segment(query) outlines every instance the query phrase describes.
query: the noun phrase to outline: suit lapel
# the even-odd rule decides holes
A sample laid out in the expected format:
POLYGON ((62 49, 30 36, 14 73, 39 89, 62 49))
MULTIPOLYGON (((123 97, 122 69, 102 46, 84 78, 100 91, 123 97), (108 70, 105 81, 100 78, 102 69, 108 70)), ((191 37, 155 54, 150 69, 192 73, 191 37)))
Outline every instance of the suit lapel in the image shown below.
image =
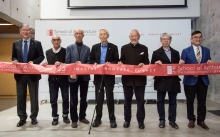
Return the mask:
POLYGON ((201 45, 202 54, 201 63, 204 62, 204 58, 206 55, 205 56, 205 51, 203 47, 201 45))
POLYGON ((170 62, 170 61, 165 52, 162 46, 159 51, 161 58, 167 62, 171 63, 170 62))
POLYGON ((112 49, 112 45, 109 43, 108 42, 107 54, 106 52, 106 57, 105 61, 109 60, 108 59, 108 57, 112 49))
POLYGON ((194 61, 193 62, 197 63, 196 55, 195 54, 193 46, 191 44, 190 50, 190 54, 193 58, 194 61))
POLYGON ((101 50, 101 43, 99 43, 96 47, 97 54, 97 58, 98 60, 97 61, 99 65, 100 62, 101 50))
POLYGON ((22 45, 22 41, 24 40, 20 40, 18 44, 18 48, 20 52, 18 53, 22 53, 20 55, 21 58, 23 58, 23 54, 22 45))
POLYGON ((28 52, 28 61, 30 57, 31 56, 33 51, 34 51, 34 45, 35 47, 34 42, 31 38, 29 47, 28 52))
MULTIPOLYGON (((75 56, 76 54, 77 62, 79 60, 79 56, 77 47, 76 42, 73 46, 73 52, 75 56)), ((82 49, 81 50, 82 52, 82 49)))
POLYGON ((175 61, 178 57, 178 54, 174 51, 175 50, 170 47, 171 53, 171 63, 175 63, 175 61))
MULTIPOLYGON (((85 49, 85 45, 82 45, 80 53, 80 59, 82 59, 85 49)), ((77 51, 77 53, 78 53, 78 52, 77 51)))

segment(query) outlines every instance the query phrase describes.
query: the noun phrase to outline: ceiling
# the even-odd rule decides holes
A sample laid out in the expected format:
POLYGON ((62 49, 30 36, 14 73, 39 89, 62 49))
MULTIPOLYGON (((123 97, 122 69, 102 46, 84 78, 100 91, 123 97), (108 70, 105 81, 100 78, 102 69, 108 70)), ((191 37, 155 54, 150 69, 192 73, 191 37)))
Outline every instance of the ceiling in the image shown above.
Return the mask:
MULTIPOLYGON (((15 25, 0 25, 0 34, 19 34, 19 27, 15 25)), ((1 18, 0 19, 0 24, 7 23, 11 23, 1 18)))

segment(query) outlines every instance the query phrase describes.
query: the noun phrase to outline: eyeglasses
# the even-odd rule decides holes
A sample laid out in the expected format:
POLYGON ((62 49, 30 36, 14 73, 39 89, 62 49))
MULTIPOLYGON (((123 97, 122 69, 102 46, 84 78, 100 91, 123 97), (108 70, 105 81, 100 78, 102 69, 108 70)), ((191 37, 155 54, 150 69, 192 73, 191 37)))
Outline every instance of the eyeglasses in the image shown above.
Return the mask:
POLYGON ((198 37, 197 36, 193 37, 193 39, 202 39, 202 36, 198 37))
POLYGON ((55 42, 56 40, 57 42, 61 40, 59 39, 53 39, 51 40, 55 42))
POLYGON ((75 33, 75 35, 83 35, 83 33, 75 33))
POLYGON ((172 40, 169 38, 162 38, 163 41, 168 40, 172 40))

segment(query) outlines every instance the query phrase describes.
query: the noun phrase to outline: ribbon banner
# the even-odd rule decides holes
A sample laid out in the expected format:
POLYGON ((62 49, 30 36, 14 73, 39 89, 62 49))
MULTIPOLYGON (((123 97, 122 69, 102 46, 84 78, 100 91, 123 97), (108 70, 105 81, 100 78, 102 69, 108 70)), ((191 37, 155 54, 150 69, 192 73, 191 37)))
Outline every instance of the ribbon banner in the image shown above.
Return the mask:
POLYGON ((41 74, 62 75, 69 75, 74 74, 78 75, 93 74, 97 74, 104 75, 102 74, 115 75, 137 75, 158 76, 166 76, 187 75, 203 75, 216 74, 220 74, 220 63, 200 64, 181 64, 183 65, 175 64, 170 64, 156 65, 158 64, 145 65, 141 67, 130 65, 108 64, 96 65, 97 66, 90 64, 76 64, 78 63, 70 64, 63 64, 57 67, 53 65, 48 65, 44 67, 44 66, 34 64, 22 63, 18 63, 0 62, 0 73, 6 73, 27 74, 41 74))

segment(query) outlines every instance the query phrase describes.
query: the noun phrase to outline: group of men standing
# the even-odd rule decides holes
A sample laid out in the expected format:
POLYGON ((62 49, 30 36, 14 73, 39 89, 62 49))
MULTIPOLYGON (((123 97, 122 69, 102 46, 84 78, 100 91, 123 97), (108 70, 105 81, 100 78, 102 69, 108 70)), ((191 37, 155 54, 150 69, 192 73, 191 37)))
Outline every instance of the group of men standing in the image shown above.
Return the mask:
MULTIPOLYGON (((119 59, 118 49, 116 45, 108 41, 109 35, 107 29, 101 29, 99 32, 100 43, 93 45, 90 54, 90 48, 83 43, 84 32, 80 29, 74 30, 75 43, 65 48, 61 47, 61 38, 58 36, 52 36, 52 40, 53 48, 46 51, 46 56, 47 62, 42 63, 45 67, 47 64, 52 65, 59 66, 64 63, 69 64, 73 63, 86 64, 123 64, 134 65, 141 67, 150 63, 148 55, 148 47, 139 43, 140 35, 137 29, 132 30, 129 36, 131 42, 121 47, 121 58, 119 59)), ((90 124, 86 117, 88 85, 89 85, 90 75, 72 75, 68 76, 52 75, 48 75, 50 99, 53 120, 51 125, 57 125, 59 122, 59 118, 57 100, 60 87, 62 98, 63 120, 66 124, 71 122, 68 116, 70 107, 70 116, 72 123, 72 128, 77 128, 79 121, 86 124, 90 124), (78 89, 80 89, 80 103, 79 114, 77 113, 78 97, 78 89), (69 90, 70 92, 70 104, 69 101, 69 90)), ((161 47, 153 52, 151 63, 160 65, 167 64, 184 64, 211 63, 210 50, 201 46, 202 38, 202 32, 196 31, 191 34, 191 41, 192 45, 182 51, 181 58, 178 51, 169 46, 173 37, 167 33, 163 33, 160 37, 161 47)), ((184 76, 183 84, 187 101, 187 117, 189 120, 188 128, 194 128, 196 119, 193 106, 195 97, 197 95, 198 104, 197 113, 197 124, 206 129, 210 128, 204 123, 206 114, 206 102, 207 88, 209 84, 208 75, 202 76, 184 76)), ((133 94, 135 94, 137 105, 137 111, 136 116, 139 128, 144 130, 145 110, 145 89, 147 78, 146 76, 130 75, 123 75, 122 80, 124 95, 124 121, 123 128, 129 128, 132 114, 131 107, 133 94)), ((168 117, 169 123, 173 128, 178 129, 179 127, 176 123, 176 110, 177 106, 176 102, 177 94, 180 93, 180 83, 181 79, 177 76, 154 76, 154 89, 157 90, 157 108, 159 116, 159 128, 165 128, 165 112, 164 101, 167 92, 169 99, 169 115, 168 117)), ((37 118, 39 108, 38 105, 38 90, 40 75, 20 74, 15 74, 17 93, 17 112, 20 120, 17 124, 17 127, 23 126, 26 122, 27 116, 26 107, 27 84, 29 88, 31 107, 31 123, 34 125, 38 123, 37 118)), ((114 104, 114 93, 115 75, 94 75, 94 79, 96 103, 96 117, 91 126, 98 127, 101 123, 104 98, 106 92, 106 99, 108 110, 111 129, 117 127, 114 104)), ((17 62, 39 64, 44 60, 43 50, 40 42, 35 40, 31 39, 31 27, 24 24, 19 30, 23 39, 13 42, 12 57, 13 64, 17 62)))

